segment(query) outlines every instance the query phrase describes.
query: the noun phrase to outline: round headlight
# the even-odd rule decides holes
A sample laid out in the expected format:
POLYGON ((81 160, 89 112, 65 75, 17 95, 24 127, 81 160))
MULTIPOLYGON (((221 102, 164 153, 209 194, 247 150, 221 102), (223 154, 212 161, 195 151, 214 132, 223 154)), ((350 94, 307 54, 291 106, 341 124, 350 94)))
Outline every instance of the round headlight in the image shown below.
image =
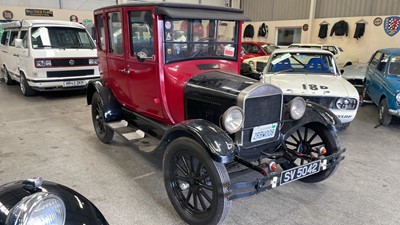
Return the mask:
POLYGON ((346 109, 348 106, 350 102, 349 99, 345 98, 338 98, 336 101, 336 107, 339 109, 346 109))
POLYGON ((57 196, 53 194, 41 192, 39 192, 24 198, 13 207, 10 211, 7 217, 6 224, 13 225, 34 225, 38 224, 43 225, 65 225, 66 211, 65 206, 62 200, 57 196))
POLYGON ((250 67, 254 69, 255 67, 255 63, 253 61, 249 61, 249 63, 250 67))
POLYGON ((242 128, 244 120, 243 112, 241 108, 236 106, 233 106, 228 109, 225 112, 222 118, 222 120, 223 128, 229 133, 234 133, 238 131, 242 128))
POLYGON ((306 104, 304 99, 300 97, 296 97, 289 102, 290 111, 290 115, 292 119, 297 120, 301 118, 304 114, 306 110, 306 104))
POLYGON ((396 100, 399 104, 400 102, 400 94, 399 92, 396 96, 396 100))

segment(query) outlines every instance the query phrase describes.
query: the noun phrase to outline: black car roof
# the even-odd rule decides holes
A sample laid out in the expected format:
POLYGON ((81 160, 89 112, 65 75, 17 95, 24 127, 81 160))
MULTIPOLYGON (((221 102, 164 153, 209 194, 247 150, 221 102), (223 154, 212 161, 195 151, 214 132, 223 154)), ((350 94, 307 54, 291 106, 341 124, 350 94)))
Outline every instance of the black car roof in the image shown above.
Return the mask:
POLYGON ((94 10, 96 11, 124 7, 132 7, 151 6, 156 8, 156 15, 164 15, 174 19, 215 19, 236 21, 238 20, 249 21, 250 19, 243 14, 243 10, 234 8, 218 6, 214 6, 198 4, 175 3, 167 2, 130 2, 132 3, 127 3, 104 7, 94 10))

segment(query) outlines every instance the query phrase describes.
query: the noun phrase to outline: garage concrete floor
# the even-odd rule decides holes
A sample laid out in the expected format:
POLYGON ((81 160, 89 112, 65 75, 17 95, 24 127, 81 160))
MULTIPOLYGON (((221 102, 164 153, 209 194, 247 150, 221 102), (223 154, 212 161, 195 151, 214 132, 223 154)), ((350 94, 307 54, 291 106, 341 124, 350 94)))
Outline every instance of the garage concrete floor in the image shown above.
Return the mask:
MULTIPOLYGON (((28 98, 21 94, 18 86, 6 86, 3 81, 0 85, 0 183, 38 176, 71 187, 91 200, 102 212, 111 225, 154 224, 184 224, 177 215, 170 203, 164 189, 160 160, 145 156, 129 145, 121 138, 117 136, 111 145, 102 144, 97 138, 93 130, 90 113, 90 107, 86 105, 85 96, 77 92, 48 93, 28 98)), ((224 224, 272 224, 276 225, 309 224, 339 224, 366 225, 377 224, 381 225, 400 224, 400 138, 400 124, 396 123, 386 127, 377 127, 377 109, 373 104, 360 108, 356 119, 348 129, 339 134, 343 145, 347 147, 346 158, 334 176, 324 182, 316 184, 307 184, 300 182, 295 182, 258 195, 234 201, 229 215, 224 224)))

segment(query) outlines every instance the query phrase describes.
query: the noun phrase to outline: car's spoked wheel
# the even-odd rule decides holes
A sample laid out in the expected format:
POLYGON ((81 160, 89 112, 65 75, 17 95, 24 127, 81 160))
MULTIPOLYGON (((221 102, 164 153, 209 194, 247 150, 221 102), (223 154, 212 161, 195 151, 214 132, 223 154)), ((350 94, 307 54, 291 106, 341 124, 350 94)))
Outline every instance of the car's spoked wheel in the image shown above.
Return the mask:
POLYGON ((384 126, 388 126, 390 124, 392 117, 393 116, 389 114, 387 103, 386 99, 382 99, 379 105, 379 123, 384 126))
POLYGON ((179 138, 169 145, 165 153, 163 161, 164 179, 165 186, 169 199, 177 212, 183 220, 190 224, 217 224, 225 219, 231 206, 231 201, 227 199, 228 195, 227 187, 230 181, 224 164, 218 163, 212 160, 204 148, 190 138, 179 138))
MULTIPOLYGON (((285 144, 286 148, 301 154, 308 156, 311 160, 300 159, 302 158, 296 158, 290 162, 280 164, 282 168, 286 170, 302 165, 306 164, 312 161, 311 158, 317 159, 319 152, 318 150, 322 147, 325 147, 326 151, 325 157, 337 152, 340 148, 337 136, 335 132, 329 130, 324 126, 320 124, 315 124, 311 123, 313 124, 308 124, 295 131, 292 132, 289 137, 285 140, 285 144)), ((313 183, 314 182, 319 182, 324 180, 333 174, 337 166, 336 165, 329 168, 318 173, 301 179, 301 181, 313 183)))
POLYGON ((97 92, 93 94, 91 107, 92 115, 92 119, 94 127, 96 134, 100 140, 104 143, 110 143, 113 138, 114 132, 112 129, 107 126, 106 125, 104 114, 104 107, 103 102, 99 94, 97 92))

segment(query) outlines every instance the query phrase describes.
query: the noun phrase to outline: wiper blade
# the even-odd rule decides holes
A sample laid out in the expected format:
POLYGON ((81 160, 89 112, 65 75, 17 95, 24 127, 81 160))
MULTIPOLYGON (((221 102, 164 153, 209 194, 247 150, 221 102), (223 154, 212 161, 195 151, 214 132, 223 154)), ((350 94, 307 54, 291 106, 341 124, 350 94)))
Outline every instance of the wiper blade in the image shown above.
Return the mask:
POLYGON ((37 47, 42 47, 42 48, 46 47, 57 48, 64 49, 65 51, 65 47, 62 47, 58 45, 40 45, 37 47))

